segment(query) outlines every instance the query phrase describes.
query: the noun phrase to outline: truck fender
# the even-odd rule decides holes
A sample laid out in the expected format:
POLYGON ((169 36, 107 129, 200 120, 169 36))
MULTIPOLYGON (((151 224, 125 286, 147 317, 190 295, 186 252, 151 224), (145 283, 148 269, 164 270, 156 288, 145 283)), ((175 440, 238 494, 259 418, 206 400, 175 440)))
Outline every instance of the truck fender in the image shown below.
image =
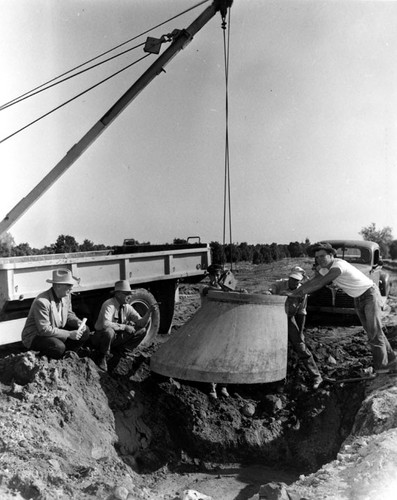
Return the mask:
POLYGON ((391 285, 390 280, 390 276, 386 273, 382 272, 380 275, 379 280, 379 289, 382 296, 388 297, 390 290, 391 285))
MULTIPOLYGON (((133 290, 129 302, 140 315, 143 316, 151 305, 156 304, 156 298, 147 290, 142 288, 133 290)), ((153 340, 155 336, 158 332, 160 324, 160 315, 159 308, 156 308, 152 313, 150 322, 148 326, 146 335, 140 344, 140 346, 146 345, 150 345, 153 340)))

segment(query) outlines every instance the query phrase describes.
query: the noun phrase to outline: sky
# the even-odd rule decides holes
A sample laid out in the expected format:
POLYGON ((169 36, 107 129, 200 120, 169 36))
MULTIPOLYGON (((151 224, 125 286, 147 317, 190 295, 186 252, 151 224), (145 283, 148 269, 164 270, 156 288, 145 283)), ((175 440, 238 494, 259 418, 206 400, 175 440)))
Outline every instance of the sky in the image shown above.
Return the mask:
MULTIPOLYGON (((277 243, 338 238, 361 239, 360 230, 374 222, 379 229, 389 225, 397 238, 397 12, 396 1, 234 0, 229 23, 228 132, 232 242, 277 243)), ((225 113, 226 90, 221 19, 218 13, 142 92, 43 196, 9 229, 17 245, 26 242, 36 249, 55 242, 59 234, 74 236, 80 244, 87 238, 97 244, 120 245, 126 237, 150 243, 170 243, 176 238, 199 236, 202 242, 224 241, 225 113)), ((0 0, 0 65, 0 104, 4 103, 198 4, 200 0, 0 0)), ((157 58, 153 55, 0 144, 0 221, 48 173, 157 58)), ((141 48, 0 112, 0 140, 145 54, 141 48)), ((186 27, 208 6, 208 2, 118 50, 119 52, 144 41, 147 36, 157 37, 186 27)), ((226 242, 230 242, 230 225, 226 225, 226 242)))

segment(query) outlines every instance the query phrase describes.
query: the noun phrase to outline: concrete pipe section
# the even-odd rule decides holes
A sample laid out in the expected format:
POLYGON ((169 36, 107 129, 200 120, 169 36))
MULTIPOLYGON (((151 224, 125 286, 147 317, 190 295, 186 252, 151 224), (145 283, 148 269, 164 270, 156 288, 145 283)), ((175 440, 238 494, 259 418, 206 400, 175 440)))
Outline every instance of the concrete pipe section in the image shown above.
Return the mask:
POLYGON ((285 303, 286 297, 210 290, 201 307, 191 319, 177 331, 157 351, 151 358, 151 370, 161 375, 188 381, 240 384, 267 383, 281 380, 286 377, 287 361, 287 317, 285 311, 285 303))

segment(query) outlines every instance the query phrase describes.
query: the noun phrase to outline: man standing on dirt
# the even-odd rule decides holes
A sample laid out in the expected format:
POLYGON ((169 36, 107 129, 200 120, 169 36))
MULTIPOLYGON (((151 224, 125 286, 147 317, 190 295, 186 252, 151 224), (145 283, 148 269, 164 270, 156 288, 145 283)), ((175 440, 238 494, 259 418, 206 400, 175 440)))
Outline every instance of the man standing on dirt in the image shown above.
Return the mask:
POLYGON ((59 359, 64 355, 65 351, 77 351, 90 336, 90 331, 83 321, 79 319, 72 310, 71 297, 71 292, 74 285, 79 280, 73 276, 69 269, 55 269, 51 279, 46 280, 53 285, 50 289, 39 294, 32 303, 22 334, 22 342, 25 347, 39 352, 50 358, 59 359))
MULTIPOLYGON (((216 264, 211 264, 207 269, 209 280, 209 285, 205 286, 201 291, 201 306, 207 300, 206 297, 209 290, 229 291, 222 283, 221 280, 224 269, 222 265, 216 264)), ((217 383, 209 383, 209 395, 211 399, 218 399, 217 390, 217 383)), ((224 397, 229 397, 229 395, 226 384, 220 384, 219 386, 220 394, 224 397)))
POLYGON ((310 249, 314 256, 317 265, 315 276, 290 294, 291 297, 301 297, 309 293, 316 291, 333 282, 337 286, 354 299, 355 310, 367 335, 372 351, 374 369, 376 373, 390 373, 397 370, 397 363, 396 354, 392 349, 388 340, 383 332, 381 318, 381 301, 379 289, 370 278, 345 260, 336 257, 336 251, 328 242, 314 244, 310 249))
POLYGON ((111 353, 111 348, 135 349, 145 337, 147 331, 146 328, 150 320, 152 313, 158 305, 154 304, 150 306, 142 318, 129 302, 128 304, 128 299, 132 292, 129 282, 126 280, 116 281, 112 297, 103 303, 97 320, 95 324, 96 331, 92 337, 92 345, 100 350, 100 356, 98 362, 98 367, 105 371, 108 371, 107 361, 111 353))
MULTIPOLYGON (((292 346, 298 357, 302 362, 310 375, 312 379, 312 388, 317 390, 323 380, 312 354, 305 344, 304 329, 307 312, 306 313, 307 295, 304 294, 296 299, 287 299, 286 306, 286 310, 288 317, 288 338, 292 346)), ((301 283, 305 277, 303 269, 294 268, 287 278, 278 280, 270 286, 269 293, 275 295, 285 295, 289 296, 292 292, 302 286, 301 283)))

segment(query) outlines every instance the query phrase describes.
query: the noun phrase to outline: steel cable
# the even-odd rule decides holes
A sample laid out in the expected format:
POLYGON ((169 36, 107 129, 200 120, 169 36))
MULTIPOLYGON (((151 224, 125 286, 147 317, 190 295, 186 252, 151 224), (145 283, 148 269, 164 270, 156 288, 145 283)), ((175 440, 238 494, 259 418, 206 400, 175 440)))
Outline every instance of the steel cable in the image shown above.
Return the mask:
MULTIPOLYGON (((46 87, 43 90, 50 88, 74 76, 81 74, 82 72, 77 73, 61 81, 54 83, 53 82, 74 71, 98 59, 123 46, 152 31, 198 7, 203 4, 208 2, 210 0, 204 0, 157 25, 144 31, 130 39, 86 61, 40 85, 28 91, 0 106, 0 111, 9 107, 27 98, 37 94, 39 89, 46 87), (52 82, 52 86, 44 87, 52 82)), ((112 57, 104 62, 124 54, 124 52, 112 57)), ((88 68, 91 69, 103 63, 98 63, 98 64, 88 68)), ((142 45, 141 44, 129 50, 132 50, 142 45)))
POLYGON ((227 24, 224 17, 222 21, 223 35, 225 78, 225 159, 224 182, 224 207, 223 230, 223 249, 225 249, 226 239, 226 226, 229 225, 230 261, 231 269, 233 269, 232 256, 232 222, 231 199, 230 165, 229 148, 229 72, 230 50, 230 31, 231 9, 229 9, 228 20, 227 24), (227 37, 226 36, 226 25, 228 26, 227 37), (227 213, 229 217, 227 221, 227 213))

